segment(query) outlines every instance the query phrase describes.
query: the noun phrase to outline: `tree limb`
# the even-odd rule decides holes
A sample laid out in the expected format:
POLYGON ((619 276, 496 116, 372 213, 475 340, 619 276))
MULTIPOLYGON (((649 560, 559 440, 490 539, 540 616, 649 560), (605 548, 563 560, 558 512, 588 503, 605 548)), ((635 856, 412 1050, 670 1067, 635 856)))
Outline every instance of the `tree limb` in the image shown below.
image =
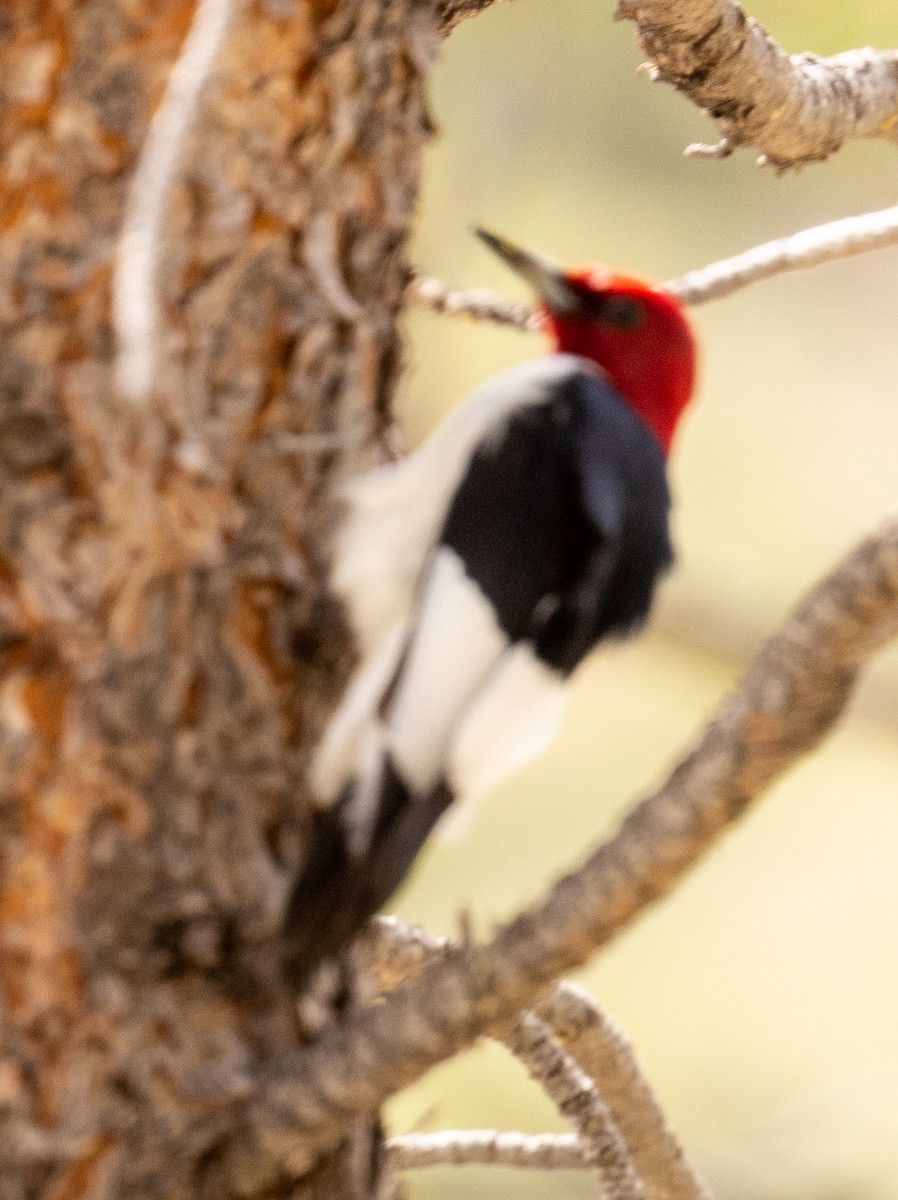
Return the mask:
POLYGON ((570 1056, 565 1053, 554 1039, 547 1024, 532 1013, 524 1013, 506 1040, 508 1046, 552 1099, 577 1132, 584 1159, 594 1169, 606 1200, 646 1200, 646 1193, 629 1155, 627 1146, 604 1099, 593 1081, 570 1056))
MULTIPOLYGON (((663 287, 689 305, 696 305, 725 297, 754 283, 796 270, 805 269, 898 244, 898 205, 887 209, 833 221, 758 245, 744 252, 691 271, 666 282, 663 287)), ((451 286, 436 279, 415 275, 408 285, 407 296, 414 303, 437 313, 495 322, 530 332, 539 331, 541 320, 534 309, 507 301, 486 289, 464 289, 451 286)))
POLYGON ((445 1165, 487 1165, 540 1170, 585 1169, 587 1165, 578 1136, 572 1133, 530 1135, 521 1133, 490 1130, 450 1130, 433 1133, 415 1134, 393 1137, 386 1144, 391 1157, 393 1169, 399 1171, 445 1165))
POLYGON ((744 145, 760 150, 761 161, 782 169, 827 158, 851 140, 875 138, 898 141, 898 51, 852 50, 827 58, 808 53, 788 55, 768 33, 732 0, 620 0, 616 15, 636 22, 641 47, 651 59, 653 77, 671 84, 714 118, 724 138, 717 148, 695 147, 691 152, 724 156, 744 145))
POLYGON ((808 596, 785 627, 766 644, 739 687, 664 785, 628 815, 617 832, 579 869, 557 883, 541 903, 500 928, 488 945, 460 947, 429 967, 419 979, 283 1060, 248 1112, 243 1133, 225 1150, 221 1184, 238 1193, 251 1181, 302 1170, 337 1139, 352 1115, 374 1111, 382 1101, 485 1033, 505 1035, 520 1010, 537 1002, 550 982, 587 959, 683 877, 766 786, 817 745, 844 708, 860 667, 898 628, 898 516, 894 516, 856 548, 808 596))
MULTIPOLYGON (((594 1080, 627 1146, 628 1152, 650 1200, 711 1200, 711 1194, 685 1156, 626 1038, 584 989, 563 980, 549 991, 534 1011, 547 1024, 564 1051, 594 1080)), ((456 946, 447 939, 437 937, 418 926, 381 916, 372 922, 367 936, 358 945, 359 967, 373 973, 381 990, 391 990, 420 976, 425 967, 456 946)), ((437 1153, 438 1141, 422 1146, 421 1154, 437 1153)))
POLYGON ((548 995, 537 1011, 561 1046, 597 1084, 623 1138, 650 1200, 711 1200, 711 1194, 687 1159, 667 1121, 663 1110, 641 1070, 628 1040, 585 990, 563 980, 548 995))
MULTIPOLYGON (((651 59, 651 77, 671 84, 715 120, 723 136, 718 146, 689 146, 687 154, 704 157, 725 157, 740 147, 753 147, 760 152, 759 162, 783 169, 825 159, 849 142, 862 139, 883 139, 898 143, 898 51, 861 48, 826 57, 807 52, 791 55, 733 0, 619 0, 615 17, 635 21, 641 47, 651 59)), ((444 30, 490 6, 491 0, 440 0, 438 9, 444 30)))

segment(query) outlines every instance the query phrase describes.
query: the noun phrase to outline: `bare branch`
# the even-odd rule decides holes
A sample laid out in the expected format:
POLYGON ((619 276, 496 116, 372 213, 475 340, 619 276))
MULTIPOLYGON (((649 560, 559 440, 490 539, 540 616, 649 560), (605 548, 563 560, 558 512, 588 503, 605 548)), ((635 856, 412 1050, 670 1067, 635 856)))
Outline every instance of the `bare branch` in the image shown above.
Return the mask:
POLYGON ((573 1059, 565 1053, 554 1039, 548 1026, 532 1013, 525 1013, 506 1040, 507 1044, 553 1100, 578 1134, 584 1160, 595 1169, 604 1196, 611 1200, 646 1200, 646 1194, 629 1155, 627 1147, 610 1111, 595 1084, 573 1059))
POLYGON ((665 287, 686 302, 693 305, 727 296, 753 283, 791 271, 805 269, 870 251, 898 244, 898 205, 887 209, 834 221, 759 245, 743 253, 685 274, 666 283, 665 287))
MULTIPOLYGON (((686 152, 695 157, 724 158, 741 146, 758 149, 759 163, 783 169, 825 159, 849 142, 862 139, 880 139, 898 142, 898 51, 862 48, 825 58, 808 52, 790 55, 734 0, 619 0, 615 17, 636 22, 641 47, 651 59, 651 78, 672 84, 716 121, 722 137, 716 146, 692 145, 686 152)), ((491 0, 438 0, 438 13, 444 30, 490 6, 491 0)))
POLYGON ((598 1085, 622 1135, 651 1200, 711 1200, 711 1193, 694 1171, 667 1122, 663 1110, 641 1070, 629 1042, 613 1022, 596 1004, 585 990, 563 981, 551 991, 537 1011, 562 1047, 598 1085))
POLYGON ((485 1033, 504 1036, 520 1009, 537 1002, 549 983, 588 958, 655 900, 669 892, 763 789, 821 741, 843 709, 860 666, 898 629, 898 516, 891 517, 813 590, 784 628, 763 648, 740 686, 665 784, 629 814, 618 831, 579 869, 556 884, 542 903, 508 923, 485 946, 467 946, 441 957, 418 979, 281 1062, 249 1111, 243 1135, 232 1142, 220 1163, 230 1189, 240 1192, 241 1180, 302 1170, 337 1139, 353 1114, 372 1112, 387 1098, 485 1033))
MULTIPOLYGON (((756 246, 745 252, 691 271, 666 282, 663 287, 691 306, 727 296, 751 284, 795 270, 805 269, 898 244, 898 205, 887 209, 834 221, 756 246)), ((511 303, 484 289, 468 290, 452 287, 435 279, 416 277, 409 286, 408 297, 417 304, 436 312, 505 324, 527 332, 539 331, 540 324, 537 312, 523 305, 511 303)))
MULTIPOLYGON (((739 146, 752 146, 761 153, 760 161, 781 169, 824 159, 852 140, 872 138, 896 141, 898 116, 898 51, 852 50, 825 59, 809 52, 789 56, 757 22, 747 16, 734 0, 620 0, 616 15, 636 22, 641 46, 652 60, 652 77, 670 83, 716 120, 724 140, 710 152, 721 158, 739 146)), ((691 149, 707 155, 708 147, 691 149)))
POLYGON ((538 1170, 583 1169, 588 1167, 577 1135, 572 1133, 531 1135, 515 1132, 501 1132, 493 1130, 450 1130, 435 1133, 415 1134, 393 1137, 387 1143, 394 1170, 406 1170, 445 1165, 489 1165, 538 1170))
POLYGON ((157 285, 163 224, 184 146, 195 118, 202 92, 240 0, 198 0, 191 27, 169 78, 165 94, 151 122, 131 184, 116 257, 112 289, 113 318, 118 344, 117 376, 122 394, 135 404, 145 404, 153 386, 160 324, 157 285))
MULTIPOLYGON (((561 1046, 596 1083, 626 1143, 630 1155, 651 1200, 710 1200, 711 1194, 687 1160, 626 1038, 586 991, 563 980, 551 989, 536 1009, 537 1016, 546 1023, 561 1046)), ((374 972, 378 985, 388 991, 419 976, 426 966, 454 946, 447 939, 436 937, 420 927, 386 917, 375 919, 358 949, 361 966, 374 972)))
POLYGON ((415 275, 408 285, 407 297, 420 306, 439 314, 467 317, 507 325, 531 332, 539 331, 540 323, 537 313, 526 305, 509 302, 486 289, 463 289, 451 286, 437 279, 415 275))

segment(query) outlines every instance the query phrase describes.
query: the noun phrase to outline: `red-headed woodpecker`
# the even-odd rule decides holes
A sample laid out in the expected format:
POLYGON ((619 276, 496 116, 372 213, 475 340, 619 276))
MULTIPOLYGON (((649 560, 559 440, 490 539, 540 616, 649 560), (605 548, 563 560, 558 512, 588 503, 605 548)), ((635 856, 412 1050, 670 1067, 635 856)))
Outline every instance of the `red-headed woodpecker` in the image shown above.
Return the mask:
POLYGON ((481 238, 535 288, 555 353, 517 365, 486 382, 410 457, 365 474, 350 486, 334 560, 333 587, 344 600, 363 652, 363 662, 317 751, 312 777, 321 805, 287 913, 288 974, 299 987, 320 963, 336 954, 396 889, 436 821, 454 800, 481 793, 550 744, 559 726, 570 674, 601 638, 630 634, 647 616, 656 582, 672 563, 665 463, 674 429, 694 387, 696 346, 687 317, 676 298, 645 281, 596 265, 562 271, 483 231, 481 238))

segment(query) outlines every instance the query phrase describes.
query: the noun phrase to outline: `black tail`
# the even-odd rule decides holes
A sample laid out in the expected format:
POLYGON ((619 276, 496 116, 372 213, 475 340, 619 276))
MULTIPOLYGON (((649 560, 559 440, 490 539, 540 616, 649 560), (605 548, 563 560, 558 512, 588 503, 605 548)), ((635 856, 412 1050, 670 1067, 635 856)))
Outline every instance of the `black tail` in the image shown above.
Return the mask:
POLYGON ((394 892, 404 878, 425 839, 453 797, 442 783, 425 799, 414 796, 387 759, 383 769, 376 821, 367 848, 361 856, 354 855, 349 848, 352 840, 347 826, 353 785, 349 785, 333 808, 319 813, 313 829, 307 858, 294 886, 285 914, 285 975, 300 992, 316 969, 324 962, 337 956, 394 892))

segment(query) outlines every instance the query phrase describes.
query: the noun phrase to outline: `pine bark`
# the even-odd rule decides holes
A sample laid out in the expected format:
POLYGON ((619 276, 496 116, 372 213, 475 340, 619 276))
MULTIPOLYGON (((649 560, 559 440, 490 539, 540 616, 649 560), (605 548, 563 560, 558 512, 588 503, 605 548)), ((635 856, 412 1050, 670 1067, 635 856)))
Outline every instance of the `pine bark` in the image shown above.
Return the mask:
MULTIPOLYGON (((138 407, 116 393, 110 299, 111 267, 131 176, 152 114, 194 13, 188 0, 8 0, 0 9, 0 859, 0 1189, 3 1200, 120 1200, 204 1195, 208 1168, 253 1099, 258 1079, 298 1041, 297 1009, 280 976, 282 907, 302 847, 310 803, 303 779, 309 752, 351 664, 353 648, 324 580, 334 481, 362 453, 375 458, 385 439, 401 351, 396 322, 407 276, 406 245, 427 129, 423 81, 439 36, 438 11, 412 0, 261 0, 244 4, 204 97, 169 213, 161 263, 165 322, 152 401, 138 407), (338 433, 331 450, 296 435, 338 433), (360 427, 367 431, 362 450, 347 449, 360 427)), ((363 1122, 353 1145, 299 1187, 285 1177, 277 1194, 364 1195, 372 1128, 363 1122)))

